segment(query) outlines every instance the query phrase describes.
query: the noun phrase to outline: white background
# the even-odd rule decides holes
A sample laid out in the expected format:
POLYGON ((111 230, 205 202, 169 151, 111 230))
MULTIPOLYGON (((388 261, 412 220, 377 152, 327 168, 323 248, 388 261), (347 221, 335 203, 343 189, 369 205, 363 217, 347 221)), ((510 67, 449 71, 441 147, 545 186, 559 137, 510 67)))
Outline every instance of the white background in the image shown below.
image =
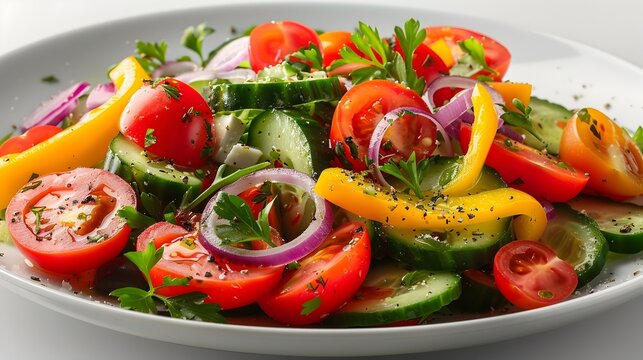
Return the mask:
MULTIPOLYGON (((57 314, 0 288, 0 359, 123 359, 147 358, 164 359, 279 359, 273 357, 222 352, 174 345, 121 334, 57 314)), ((643 7, 639 1, 629 0, 596 1, 586 0, 530 1, 508 0, 463 0, 421 1, 395 0, 396 4, 422 5, 432 9, 470 14, 512 24, 531 30, 549 33, 581 42, 614 54, 643 68, 643 22, 641 18, 643 7)), ((583 359, 643 359, 643 298, 638 298, 608 312, 553 331, 495 344, 451 351, 386 358, 405 359, 445 358, 454 359, 541 359, 545 358, 578 360, 583 359)), ((96 0, 92 1, 72 0, 49 1, 25 0, 0 0, 0 55, 39 39, 81 27, 115 19, 182 8, 198 7, 215 3, 237 3, 232 1, 178 0, 96 0)), ((390 1, 354 1, 350 3, 390 3, 390 1)))

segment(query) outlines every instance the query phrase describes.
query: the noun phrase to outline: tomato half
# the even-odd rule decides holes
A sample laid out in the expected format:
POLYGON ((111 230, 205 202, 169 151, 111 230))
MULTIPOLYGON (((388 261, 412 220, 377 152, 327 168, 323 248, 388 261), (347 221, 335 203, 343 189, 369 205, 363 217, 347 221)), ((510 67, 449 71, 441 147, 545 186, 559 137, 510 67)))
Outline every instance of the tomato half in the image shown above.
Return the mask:
POLYGON ((453 55, 453 59, 458 59, 463 55, 463 51, 459 47, 458 43, 471 37, 475 38, 481 42, 484 48, 485 61, 489 67, 497 71, 499 74, 494 74, 487 71, 481 71, 475 76, 482 75, 489 76, 498 81, 502 80, 508 69, 511 59, 511 55, 507 48, 492 38, 480 33, 467 29, 455 27, 428 27, 425 41, 427 45, 440 39, 444 39, 450 47, 453 55))
MULTIPOLYGON (((428 107, 418 94, 401 84, 386 80, 373 80, 362 83, 351 88, 338 103, 332 122, 330 136, 331 146, 347 160, 335 159, 338 166, 350 167, 357 172, 367 168, 364 160, 368 152, 369 143, 374 129, 385 114, 397 108, 404 107, 413 107, 428 111, 428 107)), ((407 114, 401 119, 396 121, 387 132, 383 145, 389 140, 395 152, 381 149, 381 156, 387 157, 397 153, 406 159, 413 150, 419 160, 431 155, 435 149, 435 141, 437 134, 437 128, 433 123, 417 116, 407 114)))
POLYGON ((22 152, 50 138, 56 134, 62 131, 62 129, 56 126, 50 125, 38 125, 40 126, 35 126, 28 130, 23 134, 9 139, 0 145, 0 156, 22 152))
POLYGON ((6 211, 9 231, 15 243, 24 255, 37 266, 46 270, 61 273, 76 273, 96 268, 119 254, 126 245, 130 231, 124 220, 116 215, 116 211, 126 206, 136 207, 136 196, 130 185, 119 177, 104 170, 85 168, 78 168, 70 172, 46 175, 31 181, 11 199, 6 211))
POLYGON ((302 48, 308 47, 310 43, 322 48, 320 39, 314 30, 302 24, 292 21, 285 21, 275 22, 273 21, 256 26, 250 34, 249 56, 250 64, 253 70, 257 72, 268 66, 278 65, 286 56, 298 51, 302 48))
POLYGON ((627 133, 604 114, 595 109, 581 109, 567 123, 563 132, 560 148, 560 156, 562 160, 580 170, 590 174, 588 185, 590 192, 620 200, 643 195, 643 155, 635 143, 627 133))
POLYGON ((361 285, 365 278, 370 264, 370 237, 363 224, 359 222, 351 222, 345 224, 333 231, 316 251, 299 261, 300 268, 286 274, 278 285, 258 301, 261 308, 269 316, 278 321, 293 325, 300 325, 316 323, 335 311, 354 295, 361 285))
POLYGON ((179 165, 193 168, 202 166, 217 147, 212 132, 213 115, 207 103, 199 93, 187 84, 171 78, 167 78, 156 82, 146 84, 134 94, 121 115, 120 124, 120 131, 133 142, 155 155, 170 160, 179 165))
MULTIPOLYGON (((583 173, 577 171, 566 165, 556 158, 541 152, 497 133, 486 160, 486 164, 497 170, 505 182, 510 186, 528 193, 536 198, 543 199, 553 202, 564 202, 572 199, 582 191, 589 178, 583 173)), ((460 131, 460 139, 463 149, 467 149, 471 138, 471 127, 463 124, 460 131)))
POLYGON ((348 46, 359 54, 361 54, 352 41, 350 32, 340 31, 333 32, 326 32, 320 35, 319 38, 322 46, 321 48, 322 52, 323 66, 325 67, 329 66, 334 61, 341 58, 339 52, 343 47, 348 46))
POLYGON ((503 246, 497 253, 494 260, 494 276, 498 290, 513 304, 522 309, 531 309, 555 304, 567 298, 576 288, 578 280, 576 272, 572 266, 556 256, 553 250, 541 243, 523 240, 515 241, 503 246))
POLYGON ((192 277, 188 285, 167 287, 157 290, 161 295, 174 296, 197 291, 208 295, 206 302, 216 303, 224 309, 238 308, 252 303, 265 294, 279 282, 284 267, 256 267, 233 263, 224 258, 211 255, 202 245, 196 233, 191 233, 177 225, 162 222, 154 224, 139 235, 136 245, 137 251, 143 251, 149 242, 153 241, 156 247, 164 247, 163 257, 151 270, 150 275, 153 285, 158 286, 162 284, 165 276, 176 278, 192 277))

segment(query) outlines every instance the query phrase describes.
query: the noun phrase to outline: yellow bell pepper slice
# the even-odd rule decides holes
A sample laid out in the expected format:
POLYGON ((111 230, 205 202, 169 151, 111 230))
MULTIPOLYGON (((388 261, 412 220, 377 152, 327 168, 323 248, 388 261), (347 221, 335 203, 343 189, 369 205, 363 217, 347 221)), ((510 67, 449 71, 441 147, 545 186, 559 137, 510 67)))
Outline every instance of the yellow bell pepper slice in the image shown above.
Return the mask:
POLYGON ((525 106, 529 106, 530 102, 532 89, 532 85, 527 83, 496 82, 488 82, 487 84, 501 95, 508 109, 517 113, 518 109, 513 105, 512 101, 516 99, 520 100, 525 106))
POLYGON ((453 55, 449 46, 445 40, 441 38, 430 44, 429 48, 437 54, 445 64, 447 68, 451 68, 455 63, 453 55))
POLYGON ((77 167, 86 167, 93 166, 103 160, 110 141, 118 134, 120 115, 131 97, 143 84, 143 80, 150 78, 134 57, 127 57, 111 71, 110 76, 118 89, 115 95, 103 105, 89 112, 85 120, 66 129, 47 140, 18 154, 14 154, 0 158, 0 177, 2 184, 0 191, 0 209, 4 209, 12 198, 30 178, 34 174, 42 175, 57 172, 67 171, 77 167))
POLYGON ((477 182, 489 151, 495 137, 498 125, 498 116, 492 99, 488 91, 480 84, 475 85, 472 95, 472 101, 474 109, 474 122, 472 128, 472 137, 467 152, 463 157, 463 162, 453 180, 444 186, 442 193, 449 196, 466 194, 477 182))
POLYGON ((328 168, 321 173, 314 190, 322 197, 334 204, 359 216, 396 227, 410 229, 455 229, 517 215, 513 223, 517 239, 537 241, 543 235, 547 222, 545 211, 538 201, 529 195, 513 188, 502 188, 460 197, 452 196, 443 196, 437 199, 422 199, 402 193, 383 190, 362 175, 338 168, 328 168))

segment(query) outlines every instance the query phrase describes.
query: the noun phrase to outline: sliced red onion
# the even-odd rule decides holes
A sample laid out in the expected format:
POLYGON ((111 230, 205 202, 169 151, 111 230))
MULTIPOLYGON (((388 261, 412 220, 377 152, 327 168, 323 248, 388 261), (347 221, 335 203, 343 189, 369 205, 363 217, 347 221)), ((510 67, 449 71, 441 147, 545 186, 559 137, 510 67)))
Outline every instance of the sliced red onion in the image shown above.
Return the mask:
POLYGON ((242 68, 224 72, 216 72, 208 70, 200 70, 188 73, 185 73, 175 77, 178 80, 188 83, 199 81, 208 81, 218 79, 223 79, 234 83, 238 83, 250 81, 254 81, 256 78, 256 73, 250 69, 240 69, 242 68))
POLYGON ((89 94, 86 101, 86 106, 88 111, 98 107, 105 103, 112 97, 113 97, 116 91, 116 85, 112 82, 99 84, 93 88, 89 94))
POLYGON ((202 244, 211 252, 225 257, 233 261, 245 264, 259 266, 280 266, 299 260, 312 252, 324 241, 332 229, 333 216, 330 203, 314 192, 315 181, 307 175, 292 169, 279 168, 261 170, 246 176, 220 190, 206 205, 199 235, 202 244), (267 181, 286 183, 302 188, 309 194, 315 205, 315 212, 312 222, 303 233, 291 241, 283 245, 263 250, 252 250, 223 245, 215 230, 216 226, 227 223, 215 213, 214 208, 222 193, 238 194, 250 187, 267 181))
POLYGON ((524 143, 525 139, 525 138, 522 134, 518 132, 506 125, 503 126, 502 126, 498 129, 498 133, 502 134, 511 139, 518 142, 523 143, 524 143))
POLYGON ((161 77, 170 76, 175 77, 181 74, 195 71, 199 69, 198 65, 190 61, 168 61, 161 65, 152 72, 152 78, 156 79, 161 77))
POLYGON ((393 110, 386 114, 384 116, 377 125, 374 130, 369 143, 368 153, 368 157, 372 162, 372 167, 376 178, 383 186, 390 187, 390 185, 385 179, 379 168, 379 155, 382 142, 384 135, 393 122, 400 118, 400 113, 406 112, 410 112, 423 117, 434 123, 444 139, 444 148, 447 149, 444 155, 451 156, 453 153, 450 138, 440 122, 435 119, 433 114, 421 109, 410 107, 402 107, 393 110))
POLYGON ((58 125, 66 116, 70 114, 77 105, 79 99, 90 87, 89 82, 79 82, 64 90, 58 93, 37 107, 35 111, 28 116, 21 126, 23 132, 37 125, 58 125))
MULTIPOLYGON (((466 116, 473 105, 471 98, 474 89, 470 88, 455 95, 451 101, 438 109, 438 111, 433 115, 435 119, 439 121, 444 128, 448 128, 451 124, 464 116, 466 116)), ((471 114, 471 120, 473 120, 473 114, 471 114)))
POLYGON ((232 41, 219 50, 209 63, 206 65, 205 70, 208 70, 218 72, 226 72, 237 68, 243 61, 247 61, 249 58, 249 36, 244 36, 232 41))
MULTIPOLYGON (((433 98, 437 91, 443 88, 453 88, 466 89, 473 88, 478 82, 477 80, 470 78, 458 76, 440 76, 430 83, 425 93, 426 99, 431 109, 437 108, 433 98)), ((489 92, 492 99, 495 104, 504 104, 504 100, 500 94, 496 90, 481 82, 480 82, 489 92)))
POLYGON ((548 220, 552 220, 556 215, 556 211, 554 205, 550 202, 546 200, 542 199, 538 200, 545 211, 547 219, 548 220))

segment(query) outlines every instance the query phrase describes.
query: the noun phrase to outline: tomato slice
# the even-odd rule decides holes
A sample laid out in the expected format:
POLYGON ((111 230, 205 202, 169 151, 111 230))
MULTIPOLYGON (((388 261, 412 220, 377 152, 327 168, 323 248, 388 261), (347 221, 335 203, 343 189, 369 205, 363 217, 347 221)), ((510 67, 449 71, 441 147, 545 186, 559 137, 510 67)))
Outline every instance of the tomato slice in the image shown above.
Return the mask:
POLYGON ((40 126, 35 126, 28 130, 23 134, 9 139, 0 145, 0 156, 22 152, 50 138, 56 134, 62 131, 62 129, 56 126, 50 125, 38 125, 40 126))
MULTIPOLYGON (((526 192, 535 197, 553 202, 564 202, 572 199, 582 191, 588 180, 587 176, 566 165, 556 158, 529 147, 521 143, 512 140, 502 135, 497 133, 486 160, 486 164, 497 170, 505 182, 512 187, 526 192)), ((467 149, 471 138, 471 127, 463 124, 460 131, 460 139, 463 149, 467 149)))
POLYGON ((275 22, 273 21, 256 26, 250 34, 249 56, 250 64, 253 70, 257 72, 268 66, 278 65, 286 56, 298 51, 301 48, 308 47, 310 43, 314 44, 321 49, 321 42, 316 32, 312 29, 300 23, 292 21, 285 21, 275 22))
POLYGON ((359 222, 351 222, 343 225, 329 234, 325 241, 314 253, 299 261, 300 268, 286 274, 279 284, 263 297, 258 302, 263 311, 272 318, 278 321, 293 325, 300 325, 316 323, 335 311, 354 295, 361 285, 367 274, 370 262, 370 238, 363 224, 359 222))
POLYGON ((426 46, 438 40, 442 39, 447 42, 451 49, 453 57, 457 61, 463 55, 463 51, 459 47, 458 43, 471 37, 475 38, 481 42, 484 48, 485 61, 489 67, 497 71, 498 75, 484 70, 477 73, 474 77, 481 75, 490 76, 496 81, 501 81, 508 69, 511 59, 511 55, 507 48, 495 40, 488 36, 471 30, 457 27, 428 27, 425 42, 426 46))
POLYGON ((562 160, 580 170, 590 174, 588 185, 588 190, 593 193, 609 197, 616 200, 620 200, 643 195, 643 155, 635 143, 627 133, 604 114, 595 109, 581 109, 567 123, 564 129, 560 147, 560 156, 562 160))
POLYGON ((354 50, 356 53, 361 54, 352 41, 350 32, 342 31, 337 31, 333 32, 326 32, 318 36, 321 42, 323 65, 325 67, 329 66, 334 61, 341 58, 339 52, 343 47, 347 46, 354 50))
MULTIPOLYGON (((339 166, 350 167, 355 171, 360 171, 367 168, 364 160, 368 152, 369 143, 374 129, 385 114, 399 107, 413 107, 428 111, 428 106, 414 91, 398 83, 386 80, 373 80, 362 83, 351 88, 342 98, 338 104, 332 122, 330 136, 331 145, 335 151, 342 154, 336 158, 335 164, 339 166), (345 161, 339 157, 345 157, 345 161)), ((432 154, 436 146, 434 141, 437 135, 437 129, 435 124, 420 117, 407 114, 401 119, 395 122, 387 132, 383 144, 390 140, 393 151, 386 151, 381 148, 380 156, 389 157, 397 154, 405 159, 415 150, 418 161, 432 154)))
POLYGON ((522 240, 512 242, 502 247, 497 253, 494 260, 494 277, 499 291, 513 304, 522 309, 531 309, 550 305, 560 302, 568 297, 576 288, 578 280, 576 272, 572 266, 556 256, 553 250, 541 243, 522 240))
POLYGON ((216 149, 215 139, 211 133, 212 129, 213 115, 208 105, 202 96, 190 86, 178 80, 167 78, 156 82, 146 84, 134 94, 121 115, 120 124, 120 130, 127 138, 155 155, 172 161, 178 165, 194 168, 203 166, 216 149))
POLYGON ((61 273, 76 273, 96 268, 119 254, 126 245, 130 231, 124 220, 116 215, 116 211, 125 206, 136 207, 136 196, 130 185, 119 177, 104 170, 85 168, 78 168, 67 173, 51 174, 33 180, 12 198, 6 210, 9 231, 16 245, 31 262, 45 270, 61 273))
POLYGON ((151 270, 150 275, 153 285, 158 286, 162 284, 165 276, 176 278, 192 277, 188 285, 167 287, 157 290, 161 294, 167 296, 174 296, 197 291, 208 295, 205 301, 219 304, 223 310, 241 307, 252 303, 265 294, 279 282, 284 267, 256 267, 233 263, 224 258, 212 255, 203 247, 196 233, 187 231, 178 225, 161 222, 153 225, 141 233, 137 239, 136 245, 137 251, 143 251, 149 242, 153 241, 156 247, 164 247, 163 257, 151 270))

